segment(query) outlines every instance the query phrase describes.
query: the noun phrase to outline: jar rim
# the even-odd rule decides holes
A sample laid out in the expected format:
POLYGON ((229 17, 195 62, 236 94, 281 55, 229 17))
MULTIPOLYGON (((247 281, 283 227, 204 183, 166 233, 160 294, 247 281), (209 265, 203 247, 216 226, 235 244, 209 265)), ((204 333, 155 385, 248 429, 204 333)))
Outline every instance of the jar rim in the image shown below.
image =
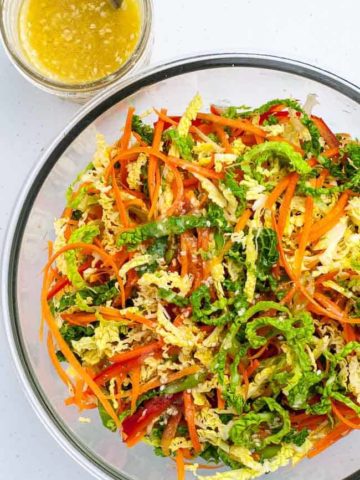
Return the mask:
MULTIPOLYGON (((20 73, 28 80, 40 88, 50 93, 72 96, 81 95, 91 95, 121 79, 135 67, 144 56, 151 39, 152 26, 153 22, 153 9, 152 0, 137 0, 142 10, 141 28, 138 42, 130 56, 120 68, 108 75, 97 80, 89 82, 73 83, 68 83, 56 80, 44 75, 29 63, 24 61, 14 47, 11 40, 7 18, 10 6, 14 0, 0 0, 0 8, 1 12, 0 21, 0 36, 6 52, 10 60, 20 73)), ((24 0, 19 1, 19 9, 24 0)))

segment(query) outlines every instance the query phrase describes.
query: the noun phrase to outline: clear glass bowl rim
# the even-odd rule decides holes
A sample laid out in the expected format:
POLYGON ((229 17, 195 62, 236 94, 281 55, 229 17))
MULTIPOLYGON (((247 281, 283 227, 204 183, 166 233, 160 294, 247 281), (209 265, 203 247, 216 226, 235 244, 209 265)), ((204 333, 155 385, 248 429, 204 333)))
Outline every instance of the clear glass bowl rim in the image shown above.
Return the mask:
MULTIPOLYGON (((18 317, 16 288, 17 282, 17 267, 23 233, 34 202, 46 178, 51 171, 58 159, 76 137, 93 121, 112 106, 140 89, 167 78, 199 70, 226 67, 246 67, 270 69, 302 76, 330 87, 360 104, 360 87, 332 73, 306 63, 278 56, 248 53, 220 53, 191 56, 152 67, 107 88, 82 107, 44 153, 25 183, 11 217, 3 250, 1 275, 2 287, 2 306, 6 332, 14 363, 26 395, 39 418, 50 433, 71 457, 95 477, 101 480, 111 479, 120 480, 129 480, 125 474, 120 474, 92 453, 85 445, 81 444, 70 433, 66 426, 56 414, 37 381, 25 351, 18 317)), ((359 470, 343 480, 360 480, 360 470, 359 470)))
POLYGON ((7 0, 0 0, 0 39, 10 60, 16 68, 26 79, 45 91, 60 95, 70 95, 74 96, 79 95, 95 94, 100 90, 114 84, 136 67, 144 56, 145 56, 152 37, 153 17, 153 5, 152 0, 139 0, 140 5, 142 5, 144 17, 142 23, 139 40, 132 54, 120 68, 108 76, 99 79, 93 82, 74 84, 68 84, 60 81, 52 80, 38 72, 36 69, 26 65, 26 64, 17 53, 10 40, 7 32, 5 19, 6 11, 5 9, 7 0))

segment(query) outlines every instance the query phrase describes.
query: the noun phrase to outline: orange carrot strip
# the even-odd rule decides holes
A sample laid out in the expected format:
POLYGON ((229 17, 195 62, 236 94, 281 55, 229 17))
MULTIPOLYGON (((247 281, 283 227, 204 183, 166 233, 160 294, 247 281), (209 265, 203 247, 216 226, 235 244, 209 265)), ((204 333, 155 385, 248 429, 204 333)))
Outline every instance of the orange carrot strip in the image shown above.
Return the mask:
POLYGON ((107 179, 109 175, 114 164, 119 161, 124 160, 128 158, 133 155, 137 155, 143 153, 148 155, 152 155, 158 158, 168 165, 178 166, 183 169, 189 171, 193 173, 197 173, 208 178, 217 179, 223 178, 223 173, 218 173, 213 170, 206 168, 200 166, 194 162, 190 162, 179 158, 168 156, 161 152, 150 147, 134 147, 125 152, 121 152, 113 158, 108 166, 104 175, 105 179, 107 179))
POLYGON ((156 173, 155 186, 152 199, 151 207, 149 213, 149 219, 153 218, 154 217, 160 192, 161 184, 161 179, 160 170, 158 169, 157 168, 156 173))
POLYGON ((50 331, 55 339, 60 349, 67 361, 72 367, 78 375, 87 384, 110 417, 114 420, 116 426, 120 428, 121 424, 112 406, 104 394, 99 386, 95 383, 91 377, 81 365, 62 336, 59 330, 54 317, 53 316, 47 301, 47 293, 49 285, 48 280, 49 269, 55 256, 60 254, 58 252, 52 256, 45 268, 44 277, 41 294, 41 303, 42 315, 45 319, 50 331))
POLYGON ((298 286, 294 285, 293 286, 288 292, 285 296, 280 302, 280 304, 285 304, 289 302, 293 297, 296 292, 298 286))
POLYGON ((339 153, 339 148, 337 147, 333 147, 335 148, 330 148, 322 153, 322 155, 328 158, 331 158, 338 155, 339 153))
POLYGON ((269 209, 271 209, 277 200, 285 190, 287 188, 290 181, 290 175, 285 176, 287 177, 282 178, 275 188, 274 189, 269 195, 264 205, 264 208, 269 209))
POLYGON ((172 441, 176 436, 177 429, 179 424, 182 417, 182 413, 180 410, 177 414, 170 417, 166 426, 163 433, 161 441, 161 446, 163 453, 165 456, 169 456, 170 452, 169 448, 172 441))
POLYGON ((154 329, 156 325, 155 322, 154 322, 147 318, 141 315, 135 313, 125 312, 123 314, 124 317, 133 321, 137 323, 140 323, 146 326, 151 329, 154 329))
POLYGON ((335 319, 341 322, 351 324, 360 324, 360 318, 348 318, 345 312, 341 309, 325 295, 319 292, 315 292, 313 296, 322 306, 326 307, 326 314, 331 318, 335 317, 335 319))
POLYGON ((142 439, 146 434, 146 429, 140 432, 132 438, 126 441, 126 445, 130 448, 134 446, 142 440, 142 439))
POLYGON ((109 265, 113 270, 118 282, 121 294, 123 305, 125 302, 125 295, 123 282, 118 272, 118 268, 111 256, 106 253, 103 249, 97 246, 91 244, 87 244, 82 242, 75 242, 77 243, 68 244, 59 249, 48 261, 44 268, 45 271, 49 269, 52 264, 58 257, 67 251, 72 250, 81 249, 85 251, 95 252, 101 257, 104 263, 109 265))
MULTIPOLYGON (((151 155, 149 160, 148 173, 148 185, 150 196, 151 201, 153 204, 154 194, 156 189, 157 179, 160 176, 157 157, 151 155)), ((162 134, 164 127, 164 120, 159 119, 155 127, 153 141, 152 146, 154 150, 159 150, 161 139, 162 134)), ((161 112, 166 114, 166 110, 162 108, 161 112)))
POLYGON ((140 394, 140 384, 141 368, 140 366, 135 368, 134 369, 130 374, 131 378, 132 389, 131 390, 131 412, 134 412, 136 409, 136 403, 138 398, 140 394))
MULTIPOLYGON (((253 212, 249 209, 246 209, 240 217, 235 227, 234 231, 237 233, 241 232, 245 227, 253 212)), ((226 243, 223 248, 222 251, 219 255, 218 259, 220 259, 221 260, 224 256, 230 249, 233 243, 231 239, 226 242, 226 243)))
POLYGON ((112 186, 115 198, 116 205, 118 210, 121 222, 123 227, 128 227, 129 225, 128 216, 121 196, 121 192, 119 188, 116 180, 114 168, 112 170, 112 186))
POLYGON ((74 392, 75 392, 74 396, 75 404, 78 406, 79 410, 82 410, 83 400, 83 394, 84 382, 82 379, 78 379, 76 382, 75 388, 74 392))
POLYGON ((214 126, 214 130, 220 141, 225 150, 226 153, 231 153, 232 151, 227 134, 221 126, 215 124, 214 126))
POLYGON ((180 254, 181 272, 181 276, 183 277, 187 275, 189 270, 188 246, 187 236, 186 232, 180 235, 180 254))
POLYGON ((334 413, 338 418, 341 422, 352 429, 360 429, 360 423, 355 423, 349 419, 342 415, 341 411, 338 409, 335 403, 336 402, 331 402, 332 406, 332 409, 334 413))
POLYGON ((138 347, 126 352, 120 353, 110 358, 110 361, 114 363, 121 363, 140 356, 146 354, 159 350, 163 346, 163 342, 161 341, 156 341, 143 346, 138 347))
POLYGON ((308 458, 312 458, 322 452, 336 441, 348 434, 351 430, 346 424, 340 423, 333 429, 324 437, 319 440, 314 446, 314 448, 307 454, 308 458))
POLYGON ((265 352, 268 347, 269 343, 267 343, 262 347, 254 354, 248 357, 249 360, 253 360, 258 358, 265 352))
POLYGON ((167 375, 166 383, 161 382, 160 379, 151 380, 141 386, 140 390, 140 394, 146 393, 147 391, 152 390, 161 386, 165 384, 169 384, 186 376, 194 374, 200 371, 200 367, 196 365, 184 368, 180 371, 167 375))
POLYGON ((252 374, 253 374, 260 364, 261 363, 257 360, 253 360, 255 361, 252 361, 246 370, 247 377, 250 378, 252 374))
POLYGON ((357 340, 357 336, 354 327, 351 326, 351 324, 345 323, 343 327, 344 339, 345 337, 346 342, 356 341, 357 340))
POLYGON ((217 407, 220 411, 221 410, 225 409, 225 401, 222 395, 221 389, 217 388, 217 407))
POLYGON ((134 106, 130 106, 128 110, 127 116, 124 129, 123 135, 120 141, 120 145, 123 150, 125 150, 128 148, 130 140, 132 128, 132 121, 135 110, 134 106))
POLYGON ((286 224, 288 216, 290 212, 291 204, 299 177, 298 173, 291 173, 290 176, 289 184, 288 184, 286 192, 280 206, 279 213, 278 225, 279 235, 282 239, 283 234, 286 224))
POLYGON ((282 244, 282 240, 279 231, 274 212, 272 212, 272 218, 273 226, 277 236, 278 244, 278 249, 281 261, 284 268, 287 274, 291 280, 295 280, 295 277, 291 267, 290 266, 287 260, 282 244))
POLYGON ((301 273, 301 269, 306 249, 308 245, 309 241, 310 229, 311 231, 313 220, 312 216, 313 214, 313 210, 314 202, 312 197, 307 197, 305 201, 305 212, 304 223, 302 231, 298 248, 295 253, 294 262, 294 273, 296 278, 299 278, 301 273))
POLYGON ((349 196, 349 192, 345 190, 340 197, 337 203, 327 215, 322 219, 317 222, 310 231, 309 240, 312 244, 318 240, 335 226, 343 215, 349 196))
POLYGON ((67 387, 72 386, 70 387, 74 388, 74 386, 70 379, 62 367, 62 366, 56 355, 55 348, 51 332, 49 330, 47 338, 47 342, 48 352, 53 365, 59 377, 67 387))
POLYGON ((185 470, 184 457, 181 449, 178 449, 176 453, 176 457, 177 475, 177 480, 185 480, 185 470))
POLYGON ((185 419, 187 423, 189 431, 189 435, 194 449, 198 455, 201 451, 201 446, 195 424, 195 407, 193 401, 192 394, 188 391, 183 392, 184 407, 184 411, 185 419))
POLYGON ((92 323, 98 320, 95 314, 90 313, 76 312, 77 313, 68 314, 64 313, 60 316, 67 322, 73 325, 79 325, 77 326, 86 325, 92 323))
POLYGON ((251 133, 260 137, 265 137, 267 133, 260 128, 255 126, 248 121, 239 119, 231 119, 213 114, 205 113, 199 113, 196 118, 214 123, 219 125, 226 126, 233 128, 238 128, 244 131, 251 133))

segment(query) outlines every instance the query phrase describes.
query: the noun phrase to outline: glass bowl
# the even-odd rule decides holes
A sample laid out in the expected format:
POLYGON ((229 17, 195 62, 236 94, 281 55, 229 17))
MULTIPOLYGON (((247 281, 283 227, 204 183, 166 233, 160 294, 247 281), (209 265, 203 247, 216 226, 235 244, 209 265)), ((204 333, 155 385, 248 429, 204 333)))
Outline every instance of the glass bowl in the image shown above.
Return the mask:
POLYGON ((83 101, 94 95, 101 90, 121 79, 131 72, 135 72, 148 63, 150 57, 152 42, 152 25, 153 13, 152 0, 137 0, 140 6, 141 20, 141 26, 139 40, 133 52, 128 59, 118 70, 111 74, 98 80, 91 82, 76 84, 70 84, 55 80, 43 75, 28 59, 24 53, 19 36, 19 12, 24 0, 0 0, 0 35, 2 38, 5 49, 11 61, 21 74, 34 85, 50 93, 63 97, 79 101, 83 101))
MULTIPOLYGON (((98 479, 145 480, 170 480, 176 478, 174 463, 168 459, 154 457, 152 448, 143 444, 128 450, 122 443, 119 435, 102 428, 96 411, 81 414, 91 418, 90 425, 78 422, 79 413, 72 407, 64 407, 65 388, 54 372, 48 357, 45 345, 39 343, 38 332, 40 309, 41 270, 46 261, 46 240, 53 237, 53 220, 62 212, 66 188, 78 172, 87 164, 95 149, 95 134, 102 131, 110 143, 118 137, 128 106, 133 104, 139 113, 153 106, 160 107, 166 106, 170 113, 181 113, 196 91, 201 92, 205 103, 258 105, 272 98, 292 96, 304 102, 308 93, 316 94, 320 103, 316 108, 316 113, 328 119, 331 127, 336 131, 350 132, 360 138, 360 89, 339 77, 305 64, 286 59, 260 55, 236 54, 220 54, 190 58, 151 69, 119 85, 111 87, 95 98, 81 110, 53 143, 39 162, 21 192, 19 201, 13 215, 4 252, 2 274, 4 317, 14 360, 26 393, 34 409, 49 431, 71 456, 98 479)), ((341 480, 358 471, 353 478, 359 478, 360 461, 357 446, 360 439, 359 432, 354 432, 311 461, 306 459, 293 469, 286 468, 267 476, 267 479, 341 480)))

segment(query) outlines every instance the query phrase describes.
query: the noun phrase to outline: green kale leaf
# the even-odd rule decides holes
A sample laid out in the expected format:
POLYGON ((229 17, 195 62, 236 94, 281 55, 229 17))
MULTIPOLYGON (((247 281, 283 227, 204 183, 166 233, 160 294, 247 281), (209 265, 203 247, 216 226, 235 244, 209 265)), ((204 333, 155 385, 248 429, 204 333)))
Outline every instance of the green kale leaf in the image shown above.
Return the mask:
POLYGON ((288 434, 284 436, 283 441, 283 442, 287 443, 291 443, 294 444, 299 447, 303 445, 307 438, 309 434, 310 433, 308 429, 305 428, 299 431, 292 429, 291 430, 288 434))
POLYGON ((295 151, 293 147, 287 143, 281 142, 270 141, 254 146, 243 155, 243 164, 246 165, 253 166, 260 165, 272 158, 277 158, 285 163, 289 166, 290 171, 295 171, 302 175, 306 175, 310 173, 312 169, 306 160, 304 160, 301 154, 295 151))
POLYGON ((178 235, 188 230, 195 228, 202 228, 208 226, 209 221, 206 216, 184 215, 183 216, 171 217, 165 219, 158 222, 151 222, 139 226, 131 230, 122 233, 118 236, 117 243, 118 246, 129 245, 130 247, 134 247, 143 242, 152 238, 159 238, 174 234, 178 235))
POLYGON ((136 132, 142 139, 145 142, 149 145, 151 145, 153 141, 154 131, 154 129, 150 126, 144 123, 138 115, 133 115, 132 122, 132 131, 136 132))

